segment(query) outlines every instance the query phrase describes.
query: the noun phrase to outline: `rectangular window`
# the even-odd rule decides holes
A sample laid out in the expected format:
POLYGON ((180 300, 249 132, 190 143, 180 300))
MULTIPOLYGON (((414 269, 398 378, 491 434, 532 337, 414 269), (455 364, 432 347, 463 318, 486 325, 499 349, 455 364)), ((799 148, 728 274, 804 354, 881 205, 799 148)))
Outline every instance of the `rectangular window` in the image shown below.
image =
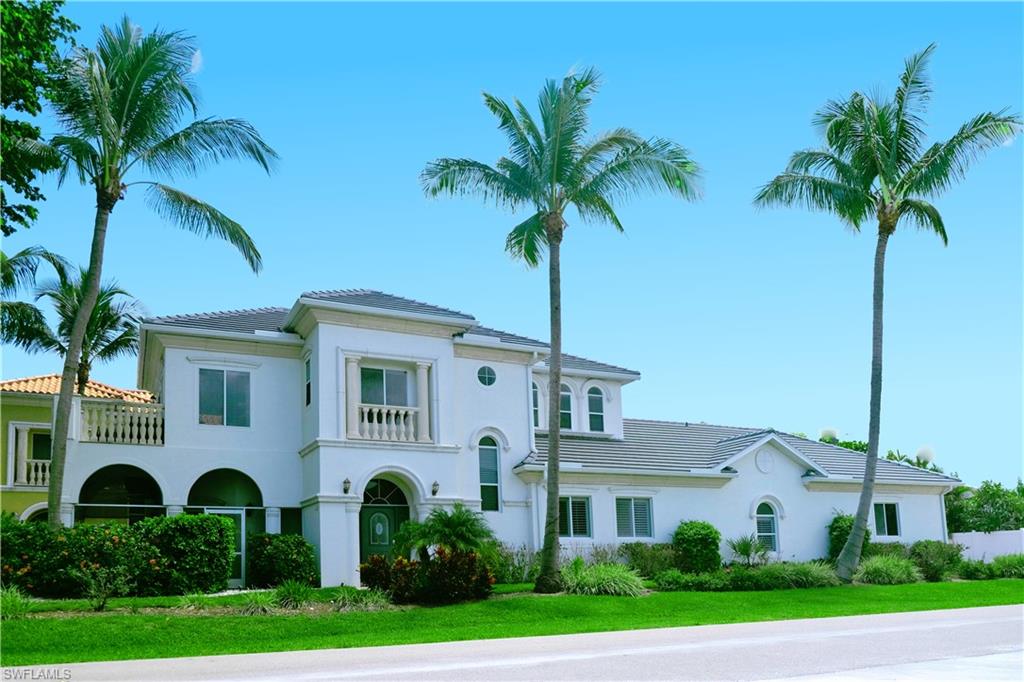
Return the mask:
POLYGON ((591 525, 590 497, 559 497, 559 534, 564 537, 588 537, 592 536, 591 525))
POLYGON ((896 537, 900 535, 898 515, 898 503, 874 503, 875 528, 876 536, 881 536, 896 537))
POLYGON ((308 406, 311 404, 311 358, 307 357, 304 362, 304 377, 305 405, 308 406))
POLYGON ((560 394, 560 428, 570 430, 572 429, 572 394, 567 391, 562 391, 560 394))
POLYGON ((403 370, 372 368, 363 367, 361 371, 361 402, 366 404, 400 406, 408 406, 408 373, 403 370))
POLYGON ((499 511, 499 480, 498 447, 482 444, 478 446, 479 456, 481 507, 483 511, 499 511))
POLYGON ((52 440, 49 432, 33 432, 31 435, 31 447, 30 458, 34 460, 49 460, 51 456, 52 440))
POLYGON ((652 537, 651 498, 616 498, 616 513, 617 533, 619 537, 652 537))
POLYGON ((225 370, 199 369, 199 423, 210 425, 222 425, 246 427, 250 426, 250 376, 248 372, 225 370))
POLYGON ((588 401, 589 423, 590 432, 604 432, 604 400, 603 395, 599 389, 593 388, 588 393, 587 397, 588 401))
POLYGON ((540 417, 539 394, 538 387, 535 382, 532 386, 532 406, 533 424, 535 428, 540 428, 540 417))

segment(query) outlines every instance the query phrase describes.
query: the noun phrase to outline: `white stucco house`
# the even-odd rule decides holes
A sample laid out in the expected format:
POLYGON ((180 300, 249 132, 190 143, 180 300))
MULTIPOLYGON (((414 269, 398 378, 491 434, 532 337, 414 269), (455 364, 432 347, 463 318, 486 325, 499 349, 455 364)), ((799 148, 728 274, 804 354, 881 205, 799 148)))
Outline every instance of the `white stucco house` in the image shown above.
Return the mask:
MULTIPOLYGON (((235 582, 244 582, 244 538, 253 531, 302 533, 317 548, 324 585, 359 584, 358 564, 369 553, 387 552, 392 534, 405 518, 422 518, 434 508, 460 502, 482 511, 500 539, 514 545, 540 546, 546 493, 543 476, 548 445, 546 343, 484 327, 471 315, 374 290, 304 292, 291 306, 151 318, 142 322, 137 389, 131 401, 95 398, 76 399, 62 499, 63 521, 204 511, 229 515, 238 522, 240 545, 235 582)), ((780 559, 805 560, 826 555, 826 526, 837 510, 852 512, 857 505, 864 455, 775 430, 624 418, 623 387, 641 378, 637 371, 566 355, 561 400, 562 448, 562 531, 565 543, 581 546, 638 541, 667 541, 681 519, 704 519, 714 524, 726 539, 757 531, 780 559)), ((880 540, 946 539, 943 495, 957 480, 884 459, 879 464, 872 527, 880 540)))

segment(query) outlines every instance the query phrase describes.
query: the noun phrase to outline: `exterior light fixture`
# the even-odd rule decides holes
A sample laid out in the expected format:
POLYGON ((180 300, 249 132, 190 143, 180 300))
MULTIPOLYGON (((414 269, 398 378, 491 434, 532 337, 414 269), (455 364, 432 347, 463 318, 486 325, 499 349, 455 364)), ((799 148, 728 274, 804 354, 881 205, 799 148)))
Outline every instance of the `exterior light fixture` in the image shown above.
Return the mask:
POLYGON ((440 487, 438 481, 435 480, 432 485, 431 490, 432 496, 436 496, 438 492, 440 487))
POLYGON ((342 485, 343 491, 344 494, 348 494, 351 488, 351 481, 347 478, 343 481, 342 485))

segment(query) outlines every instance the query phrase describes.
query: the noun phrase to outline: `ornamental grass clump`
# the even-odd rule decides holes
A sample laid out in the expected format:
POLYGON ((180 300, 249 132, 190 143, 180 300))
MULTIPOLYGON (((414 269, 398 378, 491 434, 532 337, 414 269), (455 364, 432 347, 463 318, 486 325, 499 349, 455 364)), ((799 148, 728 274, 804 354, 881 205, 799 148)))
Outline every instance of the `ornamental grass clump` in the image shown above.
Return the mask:
POLYGON ((30 609, 30 605, 29 598, 24 595, 18 588, 12 585, 5 585, 0 590, 0 619, 5 620, 12 620, 24 618, 30 609))
POLYGON ((588 565, 579 557, 561 568, 561 575, 564 591, 571 594, 585 595, 638 596, 644 594, 643 581, 637 573, 624 564, 610 563, 588 565))
POLYGON ((393 608, 388 593, 375 589, 367 589, 341 588, 336 599, 331 602, 334 610, 341 612, 348 612, 352 611, 365 612, 383 611, 393 608))
POLYGON ((920 570, 911 560, 893 556, 875 556, 862 561, 853 577, 854 582, 867 584, 894 585, 912 583, 921 581, 923 577, 920 570))
POLYGON ((1024 578, 1024 554, 1010 554, 996 557, 991 564, 993 572, 997 577, 1008 578, 1024 578))
POLYGON ((205 610, 210 601, 204 593, 191 593, 181 596, 178 603, 180 608, 192 611, 196 611, 205 610))
POLYGON ((274 592, 268 591, 248 592, 242 605, 239 609, 239 614, 247 616, 271 614, 278 605, 274 592))
POLYGON ((274 592, 276 600, 281 607, 288 609, 297 609, 302 607, 314 600, 314 589, 306 582, 294 580, 286 580, 277 587, 274 592))

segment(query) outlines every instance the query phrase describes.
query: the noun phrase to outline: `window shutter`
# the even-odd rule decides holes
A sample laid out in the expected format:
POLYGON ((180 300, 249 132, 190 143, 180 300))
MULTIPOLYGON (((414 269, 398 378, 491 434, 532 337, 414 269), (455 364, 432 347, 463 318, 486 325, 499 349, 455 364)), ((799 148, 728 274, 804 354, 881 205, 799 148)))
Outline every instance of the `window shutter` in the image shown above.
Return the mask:
POLYGON ((618 537, 634 537, 633 511, 633 500, 629 498, 616 498, 616 511, 617 531, 618 537))
POLYGON ((644 498, 633 499, 634 525, 636 537, 652 537, 651 508, 651 503, 650 499, 644 498))
POLYGON ((559 534, 562 536, 570 536, 570 531, 569 498, 565 497, 559 498, 559 534))
POLYGON ((571 498, 572 526, 572 534, 575 536, 591 536, 590 525, 589 498, 571 498))

